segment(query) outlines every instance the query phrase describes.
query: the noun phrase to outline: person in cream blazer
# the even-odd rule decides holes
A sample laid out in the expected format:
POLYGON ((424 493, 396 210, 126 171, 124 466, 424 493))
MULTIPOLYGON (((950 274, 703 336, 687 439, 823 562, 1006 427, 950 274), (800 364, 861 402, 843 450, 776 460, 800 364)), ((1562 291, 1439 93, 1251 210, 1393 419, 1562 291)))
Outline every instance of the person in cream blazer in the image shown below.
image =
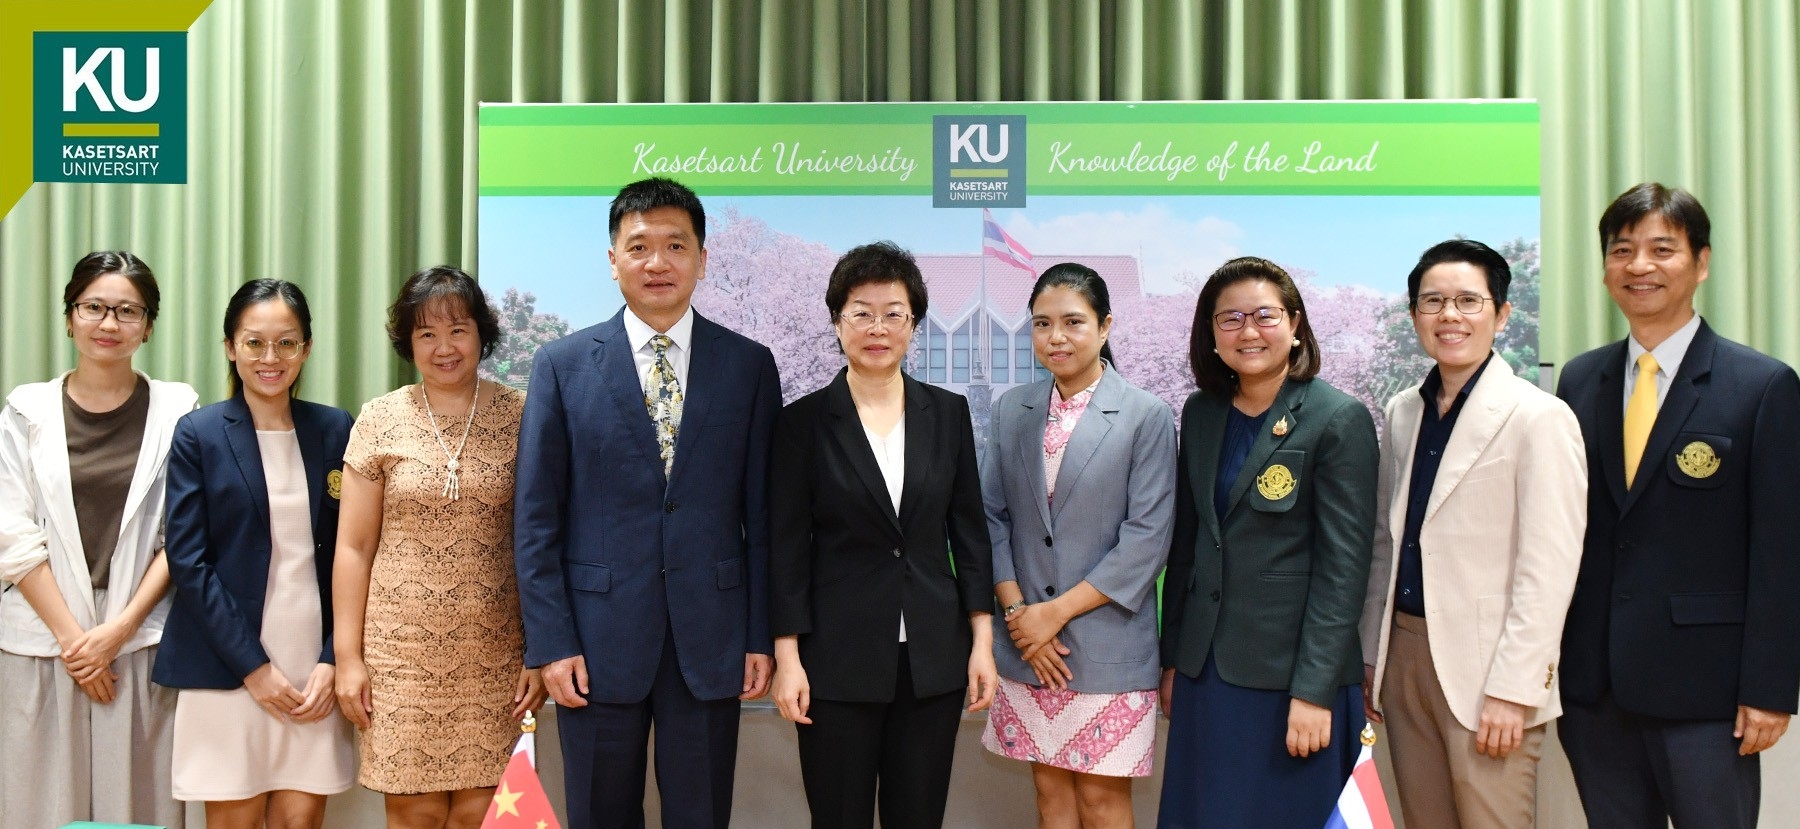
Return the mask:
POLYGON ((1422 384, 1403 391, 1388 403, 1378 487, 1379 518, 1368 595, 1361 624, 1371 721, 1386 721, 1401 805, 1408 826, 1525 827, 1533 826, 1536 767, 1547 722, 1561 714, 1555 683, 1562 628, 1578 570, 1586 515, 1586 463, 1580 428, 1569 406, 1515 373, 1492 347, 1511 310, 1505 298, 1511 270, 1503 257, 1478 241, 1452 240, 1428 250, 1409 279, 1410 304, 1421 341, 1437 363, 1422 384))

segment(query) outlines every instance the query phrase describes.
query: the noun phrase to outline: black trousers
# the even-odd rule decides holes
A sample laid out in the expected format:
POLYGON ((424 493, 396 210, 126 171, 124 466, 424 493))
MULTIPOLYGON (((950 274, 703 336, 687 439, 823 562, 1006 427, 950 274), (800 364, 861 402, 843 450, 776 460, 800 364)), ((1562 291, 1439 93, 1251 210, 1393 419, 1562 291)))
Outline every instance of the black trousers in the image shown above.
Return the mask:
MULTIPOLYGON (((695 699, 681 674, 670 629, 650 695, 638 703, 615 704, 592 702, 581 708, 558 708, 557 717, 563 754, 569 829, 643 829, 647 746, 654 726, 656 778, 661 797, 661 825, 669 829, 727 829, 730 820, 739 728, 739 700, 734 697, 718 700, 695 699)), ((590 661, 589 671, 605 670, 603 662, 590 661)))
POLYGON ((1682 721, 1643 716, 1620 709, 1609 693, 1595 706, 1565 701, 1565 712, 1557 724, 1560 740, 1568 757, 1590 829, 1666 829, 1671 818, 1676 829, 1756 829, 1760 796, 1760 755, 1739 756, 1733 720, 1682 721))
POLYGON ((938 829, 942 826, 963 702, 962 691, 921 698, 915 697, 905 644, 901 645, 894 701, 883 703, 849 702, 813 699, 809 712, 813 725, 797 725, 800 763, 814 829, 868 829, 873 826, 878 804, 882 829, 938 829))

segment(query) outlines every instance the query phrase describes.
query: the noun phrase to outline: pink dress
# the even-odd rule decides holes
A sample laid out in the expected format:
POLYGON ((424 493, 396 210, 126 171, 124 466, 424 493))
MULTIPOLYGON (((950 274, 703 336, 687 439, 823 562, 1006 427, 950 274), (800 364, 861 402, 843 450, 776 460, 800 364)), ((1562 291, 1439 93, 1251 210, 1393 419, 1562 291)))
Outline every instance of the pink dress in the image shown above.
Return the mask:
MULTIPOLYGON (((1004 757, 1096 775, 1118 777, 1148 777, 1152 771, 1156 727, 1157 689, 1112 693, 1088 693, 1037 686, 1001 677, 982 742, 987 749, 1004 757)), ((1065 448, 1094 393, 1098 382, 1065 401, 1052 383, 1050 407, 1043 444, 1046 488, 1052 501, 1065 448)))

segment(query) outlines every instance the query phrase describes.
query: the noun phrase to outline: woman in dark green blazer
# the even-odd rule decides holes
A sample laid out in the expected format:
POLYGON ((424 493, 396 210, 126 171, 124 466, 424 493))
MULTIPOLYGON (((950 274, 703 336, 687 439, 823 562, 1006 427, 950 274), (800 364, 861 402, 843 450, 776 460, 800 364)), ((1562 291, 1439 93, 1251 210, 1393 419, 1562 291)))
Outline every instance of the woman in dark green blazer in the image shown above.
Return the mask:
POLYGON ((1171 719, 1159 824, 1162 829, 1252 826, 1314 829, 1324 825, 1354 764, 1364 723, 1357 624, 1372 552, 1378 449, 1372 417, 1363 404, 1317 379, 1320 352, 1293 279, 1272 262, 1248 256, 1228 262, 1210 277, 1199 297, 1191 340, 1191 360, 1199 389, 1183 410, 1175 529, 1164 588, 1162 702, 1171 719))

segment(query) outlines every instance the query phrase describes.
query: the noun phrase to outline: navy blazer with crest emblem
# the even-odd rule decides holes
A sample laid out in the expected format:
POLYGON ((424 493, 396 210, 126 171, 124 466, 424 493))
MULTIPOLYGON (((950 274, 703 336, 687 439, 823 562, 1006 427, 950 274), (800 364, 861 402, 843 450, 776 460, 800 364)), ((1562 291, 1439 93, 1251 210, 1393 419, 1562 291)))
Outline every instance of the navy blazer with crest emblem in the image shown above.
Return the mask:
POLYGON ((1372 557, 1379 455, 1373 418, 1364 404, 1319 380, 1290 380, 1280 390, 1229 494, 1230 505, 1222 523, 1214 510, 1214 489, 1231 397, 1197 392, 1189 397, 1183 412, 1176 494, 1176 523, 1164 584, 1162 664, 1197 679, 1210 653, 1222 679, 1239 687, 1282 691, 1321 706, 1332 706, 1339 687, 1361 682, 1363 659, 1357 630, 1372 557))
MULTIPOLYGON (((270 660, 259 640, 272 546, 267 483, 254 423, 242 395, 192 411, 177 423, 169 455, 164 540, 174 597, 152 673, 153 681, 168 688, 233 689, 242 686, 246 676, 270 660)), ((343 456, 354 417, 344 410, 296 399, 291 402, 291 414, 304 465, 312 519, 315 570, 320 591, 323 663, 335 663, 332 637, 331 576, 336 540, 343 456)), ((299 688, 306 677, 288 677, 299 688)))
POLYGON ((1666 391, 1631 488, 1624 483, 1623 415, 1627 344, 1624 340, 1584 353, 1568 363, 1557 390, 1580 420, 1589 465, 1588 522, 1581 566, 1562 641, 1562 698, 1592 706, 1610 692, 1617 704, 1629 712, 1668 719, 1733 720, 1739 706, 1794 713, 1800 688, 1800 552, 1793 525, 1800 517, 1800 487, 1787 477, 1800 467, 1800 377, 1782 362, 1719 336, 1703 320, 1666 391))

